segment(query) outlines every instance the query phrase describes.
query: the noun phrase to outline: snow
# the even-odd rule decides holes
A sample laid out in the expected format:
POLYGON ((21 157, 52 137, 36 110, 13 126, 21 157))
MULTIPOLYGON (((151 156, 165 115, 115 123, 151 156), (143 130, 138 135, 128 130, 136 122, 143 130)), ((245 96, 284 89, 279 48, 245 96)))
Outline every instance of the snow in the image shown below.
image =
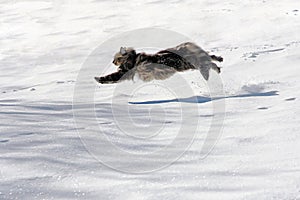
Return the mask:
MULTIPOLYGON (((115 1, 93 0, 81 1, 61 0, 21 0, 7 1, 0 1, 0 84, 0 107, 0 199, 173 199, 300 199, 300 140, 299 135, 300 93, 299 86, 300 42, 299 38, 300 22, 300 3, 294 0, 278 1, 261 0, 229 1, 211 0, 192 1, 134 0, 115 1), (116 69, 113 65, 105 63, 102 59, 111 61, 113 53, 118 50, 119 41, 108 47, 104 55, 99 47, 112 38, 118 37, 126 32, 148 27, 180 33, 210 52, 223 57, 221 78, 223 83, 225 96, 219 96, 212 100, 206 84, 199 72, 194 71, 177 74, 166 81, 156 81, 144 84, 137 80, 116 85, 97 85, 90 76, 110 73, 116 69), (221 120, 217 127, 221 129, 220 135, 216 135, 215 145, 208 155, 203 154, 203 146, 210 127, 216 117, 221 120), (178 142, 162 154, 146 155, 158 151, 163 152, 163 147, 171 144, 174 139, 178 142), (90 67, 86 74, 89 79, 80 79, 79 75, 84 66, 90 67), (111 143, 99 142, 99 129, 111 143), (225 114, 221 109, 213 110, 214 106, 219 106, 225 103, 225 114), (123 154, 114 151, 111 144, 123 150, 123 154), (92 96, 95 102, 81 102, 92 96), (75 93, 80 81, 85 84, 75 93), (183 126, 185 134, 177 135, 183 126), (227 117, 221 122, 224 113, 227 117)), ((154 52, 162 47, 154 46, 135 46, 140 51, 154 52)), ((214 85, 216 80, 213 73, 209 84, 214 85)), ((160 43, 172 42, 172 37, 160 43)))

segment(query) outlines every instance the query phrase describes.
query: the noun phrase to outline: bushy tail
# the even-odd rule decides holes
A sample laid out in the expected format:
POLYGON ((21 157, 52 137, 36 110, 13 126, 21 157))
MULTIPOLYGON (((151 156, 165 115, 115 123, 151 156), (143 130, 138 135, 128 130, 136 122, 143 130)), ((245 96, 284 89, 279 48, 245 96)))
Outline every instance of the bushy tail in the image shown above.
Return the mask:
POLYGON ((221 56, 211 55, 210 54, 211 59, 219 62, 223 62, 223 58, 221 56))

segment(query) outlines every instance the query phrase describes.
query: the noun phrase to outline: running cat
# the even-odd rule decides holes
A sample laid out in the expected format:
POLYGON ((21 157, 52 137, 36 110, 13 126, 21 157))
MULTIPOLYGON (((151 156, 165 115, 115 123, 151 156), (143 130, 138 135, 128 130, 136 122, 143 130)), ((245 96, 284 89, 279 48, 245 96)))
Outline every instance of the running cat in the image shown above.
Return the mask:
POLYGON ((209 73, 210 69, 214 70, 218 73, 220 73, 220 69, 213 61, 223 62, 223 58, 219 56, 210 55, 205 51, 195 44, 190 42, 186 42, 175 47, 160 51, 155 54, 137 53, 133 48, 129 48, 121 47, 119 52, 115 54, 113 62, 118 67, 118 71, 114 73, 101 77, 95 77, 96 81, 102 84, 107 84, 121 82, 119 81, 132 79, 137 74, 141 80, 145 81, 160 80, 164 80, 170 77, 177 72, 182 72, 182 71, 199 69, 201 73, 205 80, 209 80, 209 73))

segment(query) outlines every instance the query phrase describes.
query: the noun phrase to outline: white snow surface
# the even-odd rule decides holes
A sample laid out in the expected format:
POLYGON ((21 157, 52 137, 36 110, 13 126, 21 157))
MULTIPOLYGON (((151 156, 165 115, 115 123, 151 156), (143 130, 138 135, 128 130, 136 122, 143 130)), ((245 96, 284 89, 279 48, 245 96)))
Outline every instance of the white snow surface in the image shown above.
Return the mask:
MULTIPOLYGON (((187 199, 236 199, 287 200, 300 199, 300 101, 300 3, 296 0, 275 1, 267 0, 222 1, 218 0, 169 0, 125 0, 121 1, 93 0, 80 1, 76 0, 13 0, 1 0, 0 5, 0 146, 0 199, 138 199, 151 200, 168 199, 172 200, 187 199), (187 108, 191 105, 199 107, 199 114, 189 116, 190 120, 199 120, 198 129, 192 144, 180 158, 169 166, 151 173, 139 174, 124 173, 111 169, 94 158, 86 149, 79 137, 73 115, 73 95, 78 73, 87 58, 101 43, 123 32, 146 27, 154 27, 174 31, 185 35, 205 49, 224 58, 221 76, 224 86, 226 114, 221 135, 214 148, 205 159, 198 158, 204 138, 214 114, 211 109, 213 101, 200 101, 208 95, 201 74, 195 71, 178 74, 171 78, 182 77, 188 80, 199 101, 184 97, 187 108)), ((134 101, 147 103, 140 105, 132 104, 131 116, 135 124, 149 125, 154 127, 166 123, 165 130, 153 141, 136 144, 127 139, 122 138, 113 118, 110 105, 115 85, 95 85, 95 109, 100 128, 118 145, 128 152, 143 153, 155 150, 155 146, 164 145, 175 137, 180 125, 180 103, 172 100, 174 96, 170 92, 150 87, 158 82, 154 81, 149 87, 139 92, 134 101), (167 119, 154 118, 163 114, 165 108, 168 112, 167 119), (149 112, 153 115, 153 119, 148 117, 149 112)), ((115 71, 113 64, 106 66, 99 66, 99 71, 94 72, 95 76, 115 71)), ((136 82, 123 82, 122 84, 140 84, 136 82)), ((127 94, 122 93, 117 96, 121 98, 127 94)), ((88 120, 95 116, 84 116, 88 120)), ((173 87, 181 87, 179 83, 173 87)))

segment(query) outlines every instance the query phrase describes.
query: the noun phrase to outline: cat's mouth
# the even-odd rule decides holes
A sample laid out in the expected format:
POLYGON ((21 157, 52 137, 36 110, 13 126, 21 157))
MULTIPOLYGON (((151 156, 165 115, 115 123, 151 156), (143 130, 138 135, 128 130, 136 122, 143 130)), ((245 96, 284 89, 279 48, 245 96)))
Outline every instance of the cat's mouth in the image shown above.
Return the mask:
POLYGON ((120 66, 121 64, 121 62, 115 61, 113 61, 113 64, 117 66, 120 66))

